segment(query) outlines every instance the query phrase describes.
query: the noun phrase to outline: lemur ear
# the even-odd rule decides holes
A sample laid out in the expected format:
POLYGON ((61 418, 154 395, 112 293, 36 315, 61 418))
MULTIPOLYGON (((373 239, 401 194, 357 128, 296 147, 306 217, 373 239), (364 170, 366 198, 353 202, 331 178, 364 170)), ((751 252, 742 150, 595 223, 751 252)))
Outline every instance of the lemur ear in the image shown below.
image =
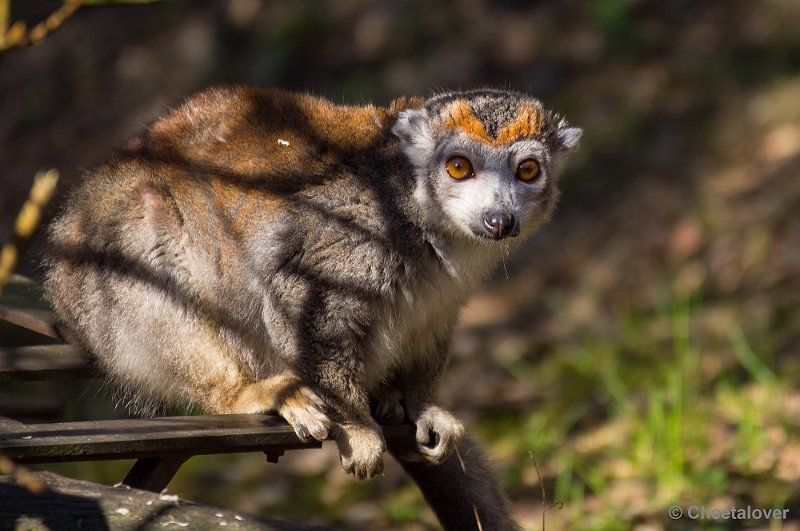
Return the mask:
POLYGON ((570 151, 575 149, 578 145, 583 132, 580 128, 572 127, 564 120, 561 120, 555 134, 555 149, 558 151, 570 151))
POLYGON ((406 109, 400 113, 395 124, 392 129, 392 133, 401 140, 402 148, 413 164, 419 168, 426 168, 430 162, 435 146, 434 138, 431 131, 429 113, 423 108, 406 109))
POLYGON ((430 134, 428 126, 429 118, 427 111, 421 107, 416 109, 409 109, 405 110, 400 113, 396 122, 392 129, 393 134, 402 140, 409 143, 417 143, 421 140, 430 139, 430 134))

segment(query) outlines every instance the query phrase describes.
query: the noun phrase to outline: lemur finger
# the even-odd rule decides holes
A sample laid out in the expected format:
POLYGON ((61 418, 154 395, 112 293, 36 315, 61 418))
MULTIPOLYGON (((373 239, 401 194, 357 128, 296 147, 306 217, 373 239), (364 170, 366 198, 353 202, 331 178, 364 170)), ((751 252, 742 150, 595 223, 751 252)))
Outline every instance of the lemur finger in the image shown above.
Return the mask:
POLYGON ((445 461, 450 454, 451 453, 447 447, 443 446, 432 447, 424 446, 418 447, 418 451, 425 461, 438 465, 445 461))
POLYGON ((318 441, 323 441, 328 438, 329 430, 329 421, 326 423, 318 422, 314 423, 309 426, 309 430, 312 437, 318 441))
POLYGON ((311 389, 306 387, 302 387, 300 391, 301 395, 309 402, 322 411, 326 411, 326 405, 324 401, 315 393, 311 389))
POLYGON ((311 436, 308 429, 307 428, 304 424, 299 424, 297 427, 296 432, 299 438, 300 438, 305 442, 309 441, 311 436))
POLYGON ((296 417, 293 412, 289 411, 284 411, 280 414, 292 428, 299 439, 304 442, 309 442, 309 434, 305 427, 296 417))
POLYGON ((336 430, 334 434, 340 453, 343 468, 354 475, 358 479, 366 479, 382 472, 383 468, 383 460, 382 455, 385 449, 385 443, 381 434, 377 427, 355 424, 336 425, 336 430))
POLYGON ((431 423, 427 421, 418 421, 416 428, 416 442, 420 445, 429 446, 431 445, 431 441, 434 436, 431 423))

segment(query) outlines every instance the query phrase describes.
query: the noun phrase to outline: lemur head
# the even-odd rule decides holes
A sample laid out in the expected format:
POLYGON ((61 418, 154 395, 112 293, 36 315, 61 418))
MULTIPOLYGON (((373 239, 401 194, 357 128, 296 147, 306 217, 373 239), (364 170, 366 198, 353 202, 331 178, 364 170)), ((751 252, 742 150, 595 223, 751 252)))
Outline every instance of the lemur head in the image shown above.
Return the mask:
POLYGON ((437 95, 426 101, 423 106, 404 110, 392 129, 415 168, 418 182, 415 196, 429 223, 451 233, 495 240, 531 233, 549 216, 557 200, 556 176, 561 156, 578 145, 582 130, 570 126, 561 116, 544 108, 538 100, 520 93, 487 89, 437 95))

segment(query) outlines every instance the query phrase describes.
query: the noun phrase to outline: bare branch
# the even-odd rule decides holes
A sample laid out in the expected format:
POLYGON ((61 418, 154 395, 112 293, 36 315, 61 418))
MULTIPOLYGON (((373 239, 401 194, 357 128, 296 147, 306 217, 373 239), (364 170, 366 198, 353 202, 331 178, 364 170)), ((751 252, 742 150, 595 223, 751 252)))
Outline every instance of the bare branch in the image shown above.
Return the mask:
POLYGON ((4 245, 0 251, 0 295, 17 264, 24 245, 29 239, 39 224, 43 210, 54 194, 59 175, 57 170, 53 169, 46 171, 41 171, 36 174, 28 199, 23 205, 17 217, 11 241, 4 245))

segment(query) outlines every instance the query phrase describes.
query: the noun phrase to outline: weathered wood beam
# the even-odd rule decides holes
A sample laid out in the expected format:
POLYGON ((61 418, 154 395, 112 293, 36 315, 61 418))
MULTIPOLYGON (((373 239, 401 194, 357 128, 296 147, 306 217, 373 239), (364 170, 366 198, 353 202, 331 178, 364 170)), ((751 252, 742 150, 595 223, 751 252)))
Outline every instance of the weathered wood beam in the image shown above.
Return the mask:
POLYGON ((17 381, 48 380, 72 380, 78 378, 93 378, 101 375, 88 354, 79 347, 71 345, 41 345, 39 346, 9 347, 0 347, 0 382, 17 381))
POLYGON ((77 338, 72 331, 60 323, 52 312, 48 310, 38 310, 22 309, 4 304, 0 304, 0 320, 5 321, 17 326, 54 339, 71 342, 76 342, 77 338))
POLYGON ((29 279, 19 275, 13 275, 0 299, 0 321, 6 321, 17 326, 51 338, 75 343, 76 338, 74 333, 61 323, 45 300, 41 285, 29 279))
POLYGON ((299 440, 290 426, 278 417, 266 415, 215 415, 209 416, 168 417, 148 419, 130 419, 25 425, 24 429, 0 434, 0 452, 21 462, 54 462, 137 458, 182 454, 197 455, 290 448, 319 447, 319 443, 305 443, 299 440))
MULTIPOLYGON (((321 447, 318 441, 305 442, 299 439, 289 425, 279 417, 271 415, 211 415, 207 416, 168 417, 148 419, 133 419, 24 425, 23 429, 0 430, 0 453, 24 463, 35 463, 140 458, 185 455, 203 455, 253 451, 277 454, 286 450, 321 447)), ((413 437, 413 428, 408 425, 382 427, 387 439, 413 437)))
POLYGON ((47 491, 39 494, 33 493, 24 486, 15 483, 8 477, 0 476, 0 529, 15 530, 87 529, 94 530, 126 529, 147 530, 180 529, 213 529, 291 531, 323 530, 328 528, 306 526, 278 520, 259 517, 230 510, 197 504, 170 496, 124 487, 111 487, 67 478, 48 472, 34 474, 47 486, 47 491))

